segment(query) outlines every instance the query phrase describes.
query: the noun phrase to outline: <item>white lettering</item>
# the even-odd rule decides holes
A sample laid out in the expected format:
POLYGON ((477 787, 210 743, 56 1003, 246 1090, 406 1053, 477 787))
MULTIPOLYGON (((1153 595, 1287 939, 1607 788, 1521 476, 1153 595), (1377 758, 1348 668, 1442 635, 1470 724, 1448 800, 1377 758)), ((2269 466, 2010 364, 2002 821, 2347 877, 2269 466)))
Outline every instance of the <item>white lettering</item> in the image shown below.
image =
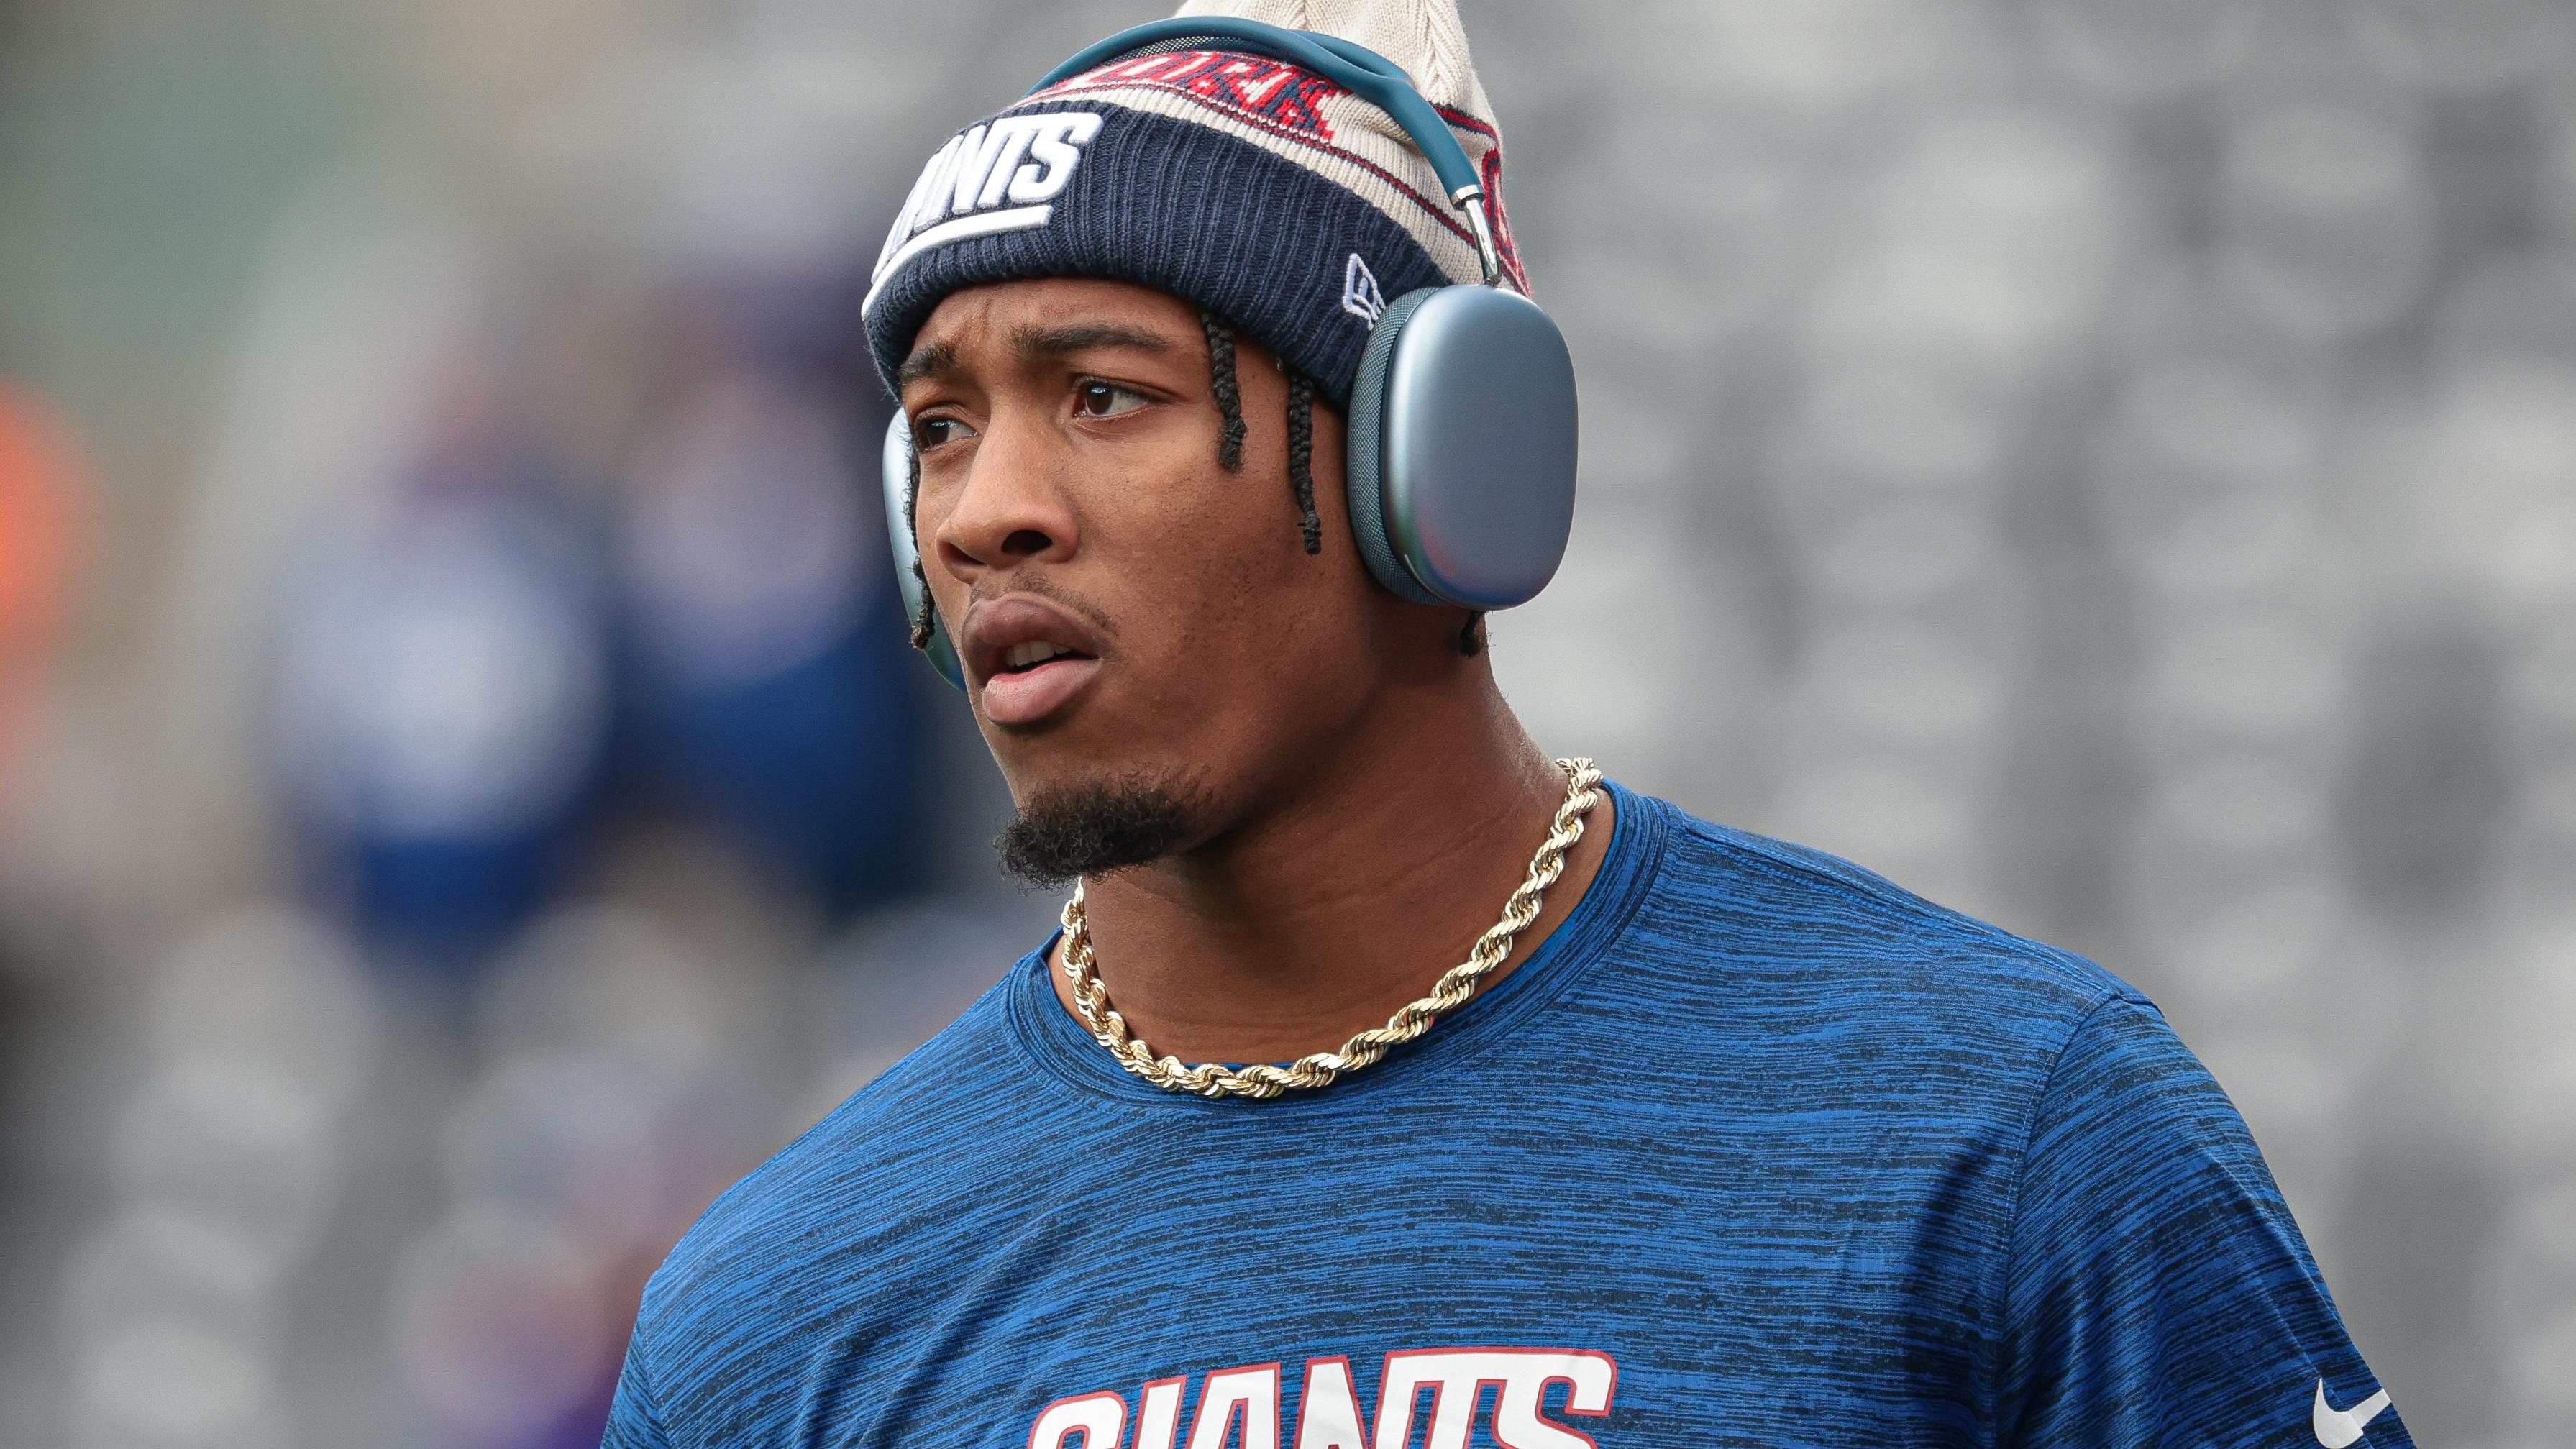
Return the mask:
MULTIPOLYGON (((1307 1361, 1292 1449, 1412 1449, 1422 1391, 1433 1395, 1419 1449, 1467 1449, 1474 1437, 1486 1386, 1492 1385, 1491 1442, 1498 1449, 1597 1449, 1592 1437, 1559 1420, 1566 1416, 1599 1417, 1611 1412, 1619 1369, 1610 1356, 1598 1352, 1550 1348, 1457 1348, 1390 1351, 1383 1361, 1373 1429, 1361 1413, 1349 1360, 1336 1354, 1307 1361), (1565 1386, 1557 1420, 1548 1417, 1547 1401, 1558 1385, 1565 1386)), ((1187 1375, 1145 1382, 1137 1395, 1132 1442, 1121 1446, 1129 1402, 1117 1393, 1102 1392, 1056 1401, 1039 1413, 1028 1449, 1078 1449, 1107 1449, 1174 1449, 1180 1441, 1187 1375)), ((1214 1370, 1203 1379, 1185 1449, 1280 1449, 1281 1364, 1214 1370)))
POLYGON ((979 124, 965 133, 949 183, 949 203, 943 210, 950 215, 961 215, 973 210, 987 171, 1000 148, 999 128, 979 124))
POLYGON ((925 250, 967 238, 1042 227, 1050 221, 1053 207, 1043 204, 1065 191, 1087 145, 1102 128, 1102 117, 1092 112, 1004 117, 951 138, 927 161, 896 217, 872 272, 872 284, 862 311, 874 304, 879 287, 902 265, 925 250), (994 210, 1005 199, 1016 204, 1008 209, 994 210))
POLYGON ((1431 1350, 1388 1353, 1381 1380, 1374 1443, 1393 1449, 1404 1449, 1412 1433, 1414 1413, 1420 1391, 1427 1387, 1434 1391, 1431 1421, 1425 1449, 1466 1449, 1478 1396, 1478 1372, 1482 1355, 1471 1352, 1431 1350))
POLYGON ((1334 1357, 1309 1360, 1301 1399, 1294 1449, 1371 1449, 1361 1419, 1347 1357, 1334 1357))
POLYGON ((1037 117, 1045 125, 1034 134, 1030 148, 1031 163, 1019 168, 1007 192, 1010 201, 1019 205, 1050 200, 1065 190, 1081 157, 1080 147, 1088 144, 1102 128, 1102 117, 1092 112, 1069 112, 1037 117))
POLYGON ((860 307, 863 315, 872 312, 887 282, 908 262, 926 250, 970 238, 1038 228, 1049 223, 1053 209, 1050 204, 999 210, 948 220, 912 237, 881 262, 860 307))
POLYGON ((1185 1378, 1171 1378, 1147 1383, 1141 1387, 1134 1449, 1172 1449, 1176 1434, 1185 1378))
POLYGON ((1541 1416, 1546 1389, 1557 1381, 1569 1384, 1566 1412, 1590 1416, 1608 1412, 1615 1383, 1615 1364, 1597 1353, 1535 1349, 1476 1349, 1389 1353, 1382 1379, 1374 1444, 1380 1449, 1403 1449, 1411 1434, 1416 1400, 1421 1388, 1433 1388, 1435 1395, 1425 1449, 1464 1449, 1472 1430, 1480 1388, 1487 1383, 1499 1385, 1493 1438, 1502 1449, 1591 1449, 1591 1439, 1541 1416))
POLYGON ((1279 1364, 1212 1372, 1205 1379, 1189 1441, 1189 1449, 1225 1449, 1235 1420, 1239 1414, 1243 1425, 1239 1449, 1278 1449, 1279 1364))
POLYGON ((885 246, 881 251, 876 271, 882 273, 888 260, 907 237, 917 230, 916 220, 959 144, 960 138, 952 137, 924 166, 889 232, 885 246))
POLYGON ((1067 1438, 1080 1433, 1083 1449, 1118 1449, 1126 1415, 1126 1404, 1120 1394, 1101 1392, 1058 1401, 1040 1412, 1032 1430, 1028 1449, 1064 1449, 1067 1438))
POLYGON ((998 147, 976 201, 978 208, 990 208, 1000 203, 1031 142, 1043 127, 1046 117, 1008 117, 994 124, 998 147))
POLYGON ((949 209, 951 185, 957 168, 972 152, 978 139, 973 131, 954 137, 935 161, 936 169, 930 178, 922 201, 910 219, 911 228, 916 232, 935 224, 945 217, 949 209))
POLYGON ((1609 1412, 1616 1381, 1616 1366, 1607 1356, 1589 1352, 1524 1350, 1491 1356, 1513 1359, 1509 1376, 1505 1378, 1496 1406, 1494 1438, 1503 1449, 1592 1449, 1592 1438, 1542 1417, 1541 1410, 1548 1387, 1560 1381, 1568 1385, 1565 1413, 1595 1417, 1609 1412))

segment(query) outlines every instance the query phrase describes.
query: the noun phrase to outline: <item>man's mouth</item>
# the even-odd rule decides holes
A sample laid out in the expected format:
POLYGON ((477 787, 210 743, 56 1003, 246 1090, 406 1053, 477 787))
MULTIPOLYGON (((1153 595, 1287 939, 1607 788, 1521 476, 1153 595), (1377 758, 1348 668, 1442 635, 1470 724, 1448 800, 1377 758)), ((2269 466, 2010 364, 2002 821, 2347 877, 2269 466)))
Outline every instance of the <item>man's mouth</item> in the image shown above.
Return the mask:
POLYGON ((1057 659, 1087 659, 1093 657, 1064 646, 1041 640, 1033 640, 1011 646, 1004 654, 996 673, 1008 675, 1025 674, 1057 659))
POLYGON ((972 606, 964 624, 964 652, 985 718, 1000 726, 1035 725, 1070 705, 1100 671, 1099 632, 1061 605, 1027 592, 1015 592, 972 606))
POLYGON ((985 680, 980 697, 986 718, 1002 726, 1034 725, 1070 704, 1100 671, 1099 659, 1039 641, 1012 646, 998 669, 985 680))

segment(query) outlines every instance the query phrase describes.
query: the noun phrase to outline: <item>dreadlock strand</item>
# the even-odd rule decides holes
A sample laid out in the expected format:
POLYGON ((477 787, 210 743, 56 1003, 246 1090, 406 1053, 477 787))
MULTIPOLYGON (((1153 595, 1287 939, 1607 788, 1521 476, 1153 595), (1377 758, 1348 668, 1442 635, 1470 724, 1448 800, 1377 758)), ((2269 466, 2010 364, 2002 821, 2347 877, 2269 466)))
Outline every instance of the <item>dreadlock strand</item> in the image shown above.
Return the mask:
MULTIPOLYGON (((921 584, 921 604, 910 624, 910 646, 918 651, 928 649, 935 626, 933 604, 916 544, 915 555, 910 566, 914 579, 921 584)), ((907 447, 908 477, 903 509, 904 528, 916 531, 916 511, 921 465, 917 447, 907 447)))
POLYGON ((925 571, 917 559, 911 566, 914 578, 922 584, 922 603, 910 625, 910 646, 918 651, 926 651, 929 647, 935 627, 933 602, 929 593, 925 571))
POLYGON ((1210 353, 1212 391, 1221 414, 1222 432, 1217 453, 1220 466, 1228 472, 1239 471, 1247 425, 1243 415, 1236 368, 1236 353, 1233 331, 1222 321, 1202 308, 1200 314, 1210 353))
POLYGON ((1304 549, 1309 556, 1321 553, 1322 530, 1314 499, 1314 486, 1311 468, 1314 383, 1304 375, 1292 372, 1288 379, 1287 422, 1289 472, 1301 518, 1304 549))
POLYGON ((1480 627, 1484 617, 1483 611, 1470 611, 1457 639, 1457 646, 1461 656, 1474 657, 1484 650, 1484 638, 1480 627))

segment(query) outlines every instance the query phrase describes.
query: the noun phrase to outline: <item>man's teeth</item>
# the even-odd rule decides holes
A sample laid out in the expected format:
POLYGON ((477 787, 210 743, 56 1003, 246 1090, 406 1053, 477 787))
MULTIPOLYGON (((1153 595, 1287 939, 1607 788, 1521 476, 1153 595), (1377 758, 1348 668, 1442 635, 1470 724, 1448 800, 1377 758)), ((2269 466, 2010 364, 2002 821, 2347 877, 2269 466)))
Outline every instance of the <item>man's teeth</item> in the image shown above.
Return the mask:
POLYGON ((1031 641, 1012 646, 1006 652, 1003 659, 1004 667, 1016 669, 1040 663, 1072 651, 1051 643, 1040 641, 1031 641))

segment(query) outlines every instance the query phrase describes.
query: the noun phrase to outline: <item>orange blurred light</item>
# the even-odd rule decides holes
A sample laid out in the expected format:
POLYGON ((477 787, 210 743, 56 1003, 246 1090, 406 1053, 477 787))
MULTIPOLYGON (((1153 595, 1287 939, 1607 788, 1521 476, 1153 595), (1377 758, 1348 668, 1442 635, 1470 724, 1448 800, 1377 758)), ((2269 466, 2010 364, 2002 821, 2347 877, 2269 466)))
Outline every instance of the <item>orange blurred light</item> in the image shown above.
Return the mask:
POLYGON ((71 428, 62 411, 30 385, 0 377, 0 807, 6 806, 27 739, 37 718, 69 610, 83 552, 87 478, 71 428))

